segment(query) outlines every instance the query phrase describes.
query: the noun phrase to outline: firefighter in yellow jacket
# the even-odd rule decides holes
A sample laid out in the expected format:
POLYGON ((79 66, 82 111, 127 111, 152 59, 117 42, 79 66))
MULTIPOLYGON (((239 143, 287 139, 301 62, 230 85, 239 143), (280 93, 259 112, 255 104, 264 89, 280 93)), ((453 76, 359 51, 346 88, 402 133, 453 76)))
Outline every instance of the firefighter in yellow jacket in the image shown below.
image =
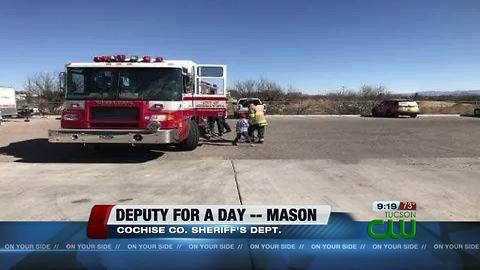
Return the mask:
POLYGON ((253 141, 255 129, 257 131, 259 140, 258 139, 258 143, 262 143, 264 142, 264 138, 265 128, 268 124, 268 123, 262 109, 256 106, 255 104, 251 103, 249 106, 249 116, 250 124, 248 132, 249 137, 250 137, 253 141))

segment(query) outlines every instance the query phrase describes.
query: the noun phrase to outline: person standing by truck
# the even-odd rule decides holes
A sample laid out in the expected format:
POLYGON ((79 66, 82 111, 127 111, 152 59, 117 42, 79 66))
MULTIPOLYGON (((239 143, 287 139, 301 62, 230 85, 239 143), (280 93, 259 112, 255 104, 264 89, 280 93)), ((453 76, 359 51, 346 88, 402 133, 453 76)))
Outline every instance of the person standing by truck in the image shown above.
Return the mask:
POLYGON ((221 120, 222 117, 223 119, 223 116, 209 116, 208 118, 207 116, 207 121, 209 128, 210 136, 215 136, 215 131, 214 133, 215 127, 216 124, 218 131, 217 135, 221 137, 222 135, 223 137, 224 130, 224 126, 221 120))
POLYGON ((223 136, 223 134, 228 133, 232 131, 230 126, 226 121, 226 111, 222 116, 210 117, 207 118, 207 122, 209 126, 210 131, 210 135, 213 136, 215 135, 214 131, 215 125, 215 123, 218 129, 218 136, 223 136))
POLYGON ((232 131, 231 127, 230 126, 227 122, 226 119, 227 121, 227 111, 226 109, 224 115, 219 117, 221 119, 219 119, 225 131, 224 133, 228 133, 232 131))
POLYGON ((258 108, 255 104, 251 103, 249 106, 249 114, 250 126, 248 131, 248 135, 254 140, 254 134, 255 130, 257 131, 258 139, 258 143, 262 144, 264 142, 264 138, 265 128, 268 124, 268 123, 262 109, 258 108))

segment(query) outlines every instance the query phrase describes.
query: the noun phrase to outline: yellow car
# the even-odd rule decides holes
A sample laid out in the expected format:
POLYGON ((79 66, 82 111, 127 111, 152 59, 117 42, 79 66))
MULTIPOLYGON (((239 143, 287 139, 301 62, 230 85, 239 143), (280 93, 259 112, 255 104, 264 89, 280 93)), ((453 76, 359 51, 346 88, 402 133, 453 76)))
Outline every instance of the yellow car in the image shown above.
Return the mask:
POLYGON ((417 117, 420 111, 418 105, 416 101, 396 99, 386 100, 374 106, 372 110, 372 116, 377 117, 397 117, 401 115, 406 115, 412 117, 417 117))

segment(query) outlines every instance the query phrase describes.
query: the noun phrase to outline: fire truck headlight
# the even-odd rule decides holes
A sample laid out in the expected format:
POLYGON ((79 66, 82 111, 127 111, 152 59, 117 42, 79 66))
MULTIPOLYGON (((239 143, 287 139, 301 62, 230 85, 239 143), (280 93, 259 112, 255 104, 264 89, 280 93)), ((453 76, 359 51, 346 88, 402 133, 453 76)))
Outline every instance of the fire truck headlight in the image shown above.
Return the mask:
POLYGON ((154 121, 159 122, 168 120, 167 119, 167 115, 163 114, 159 115, 151 115, 150 120, 150 121, 154 121))
POLYGON ((68 113, 63 115, 63 120, 68 121, 75 121, 79 120, 79 118, 78 114, 68 113))
POLYGON ((65 101, 63 105, 65 109, 82 109, 82 111, 85 107, 85 102, 83 101, 65 101))
POLYGON ((151 115, 149 120, 152 121, 156 121, 160 122, 165 121, 171 121, 175 120, 175 116, 173 114, 169 113, 167 114, 161 114, 151 115))
POLYGON ((175 120, 175 116, 172 114, 167 114, 166 117, 167 122, 168 121, 172 121, 175 120))

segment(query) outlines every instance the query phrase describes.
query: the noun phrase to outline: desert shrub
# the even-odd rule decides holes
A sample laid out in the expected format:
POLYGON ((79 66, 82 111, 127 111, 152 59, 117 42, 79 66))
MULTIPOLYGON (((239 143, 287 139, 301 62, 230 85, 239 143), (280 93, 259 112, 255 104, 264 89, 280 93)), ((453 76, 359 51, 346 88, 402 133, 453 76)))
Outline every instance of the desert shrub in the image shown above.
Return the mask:
POLYGON ((394 97, 385 87, 381 85, 375 86, 367 85, 363 85, 360 89, 356 90, 343 88, 336 92, 331 92, 326 95, 326 98, 332 100, 333 104, 333 114, 360 114, 365 115, 370 113, 374 105, 382 100, 394 97))
POLYGON ((357 90, 352 89, 348 89, 344 87, 338 91, 330 92, 324 95, 308 95, 290 87, 287 91, 277 83, 262 78, 257 80, 251 80, 237 81, 234 85, 234 89, 230 90, 231 95, 236 98, 245 97, 258 97, 267 103, 268 108, 267 112, 270 114, 369 114, 376 103, 384 99, 394 97, 384 86, 380 85, 376 86, 364 85, 357 90))

